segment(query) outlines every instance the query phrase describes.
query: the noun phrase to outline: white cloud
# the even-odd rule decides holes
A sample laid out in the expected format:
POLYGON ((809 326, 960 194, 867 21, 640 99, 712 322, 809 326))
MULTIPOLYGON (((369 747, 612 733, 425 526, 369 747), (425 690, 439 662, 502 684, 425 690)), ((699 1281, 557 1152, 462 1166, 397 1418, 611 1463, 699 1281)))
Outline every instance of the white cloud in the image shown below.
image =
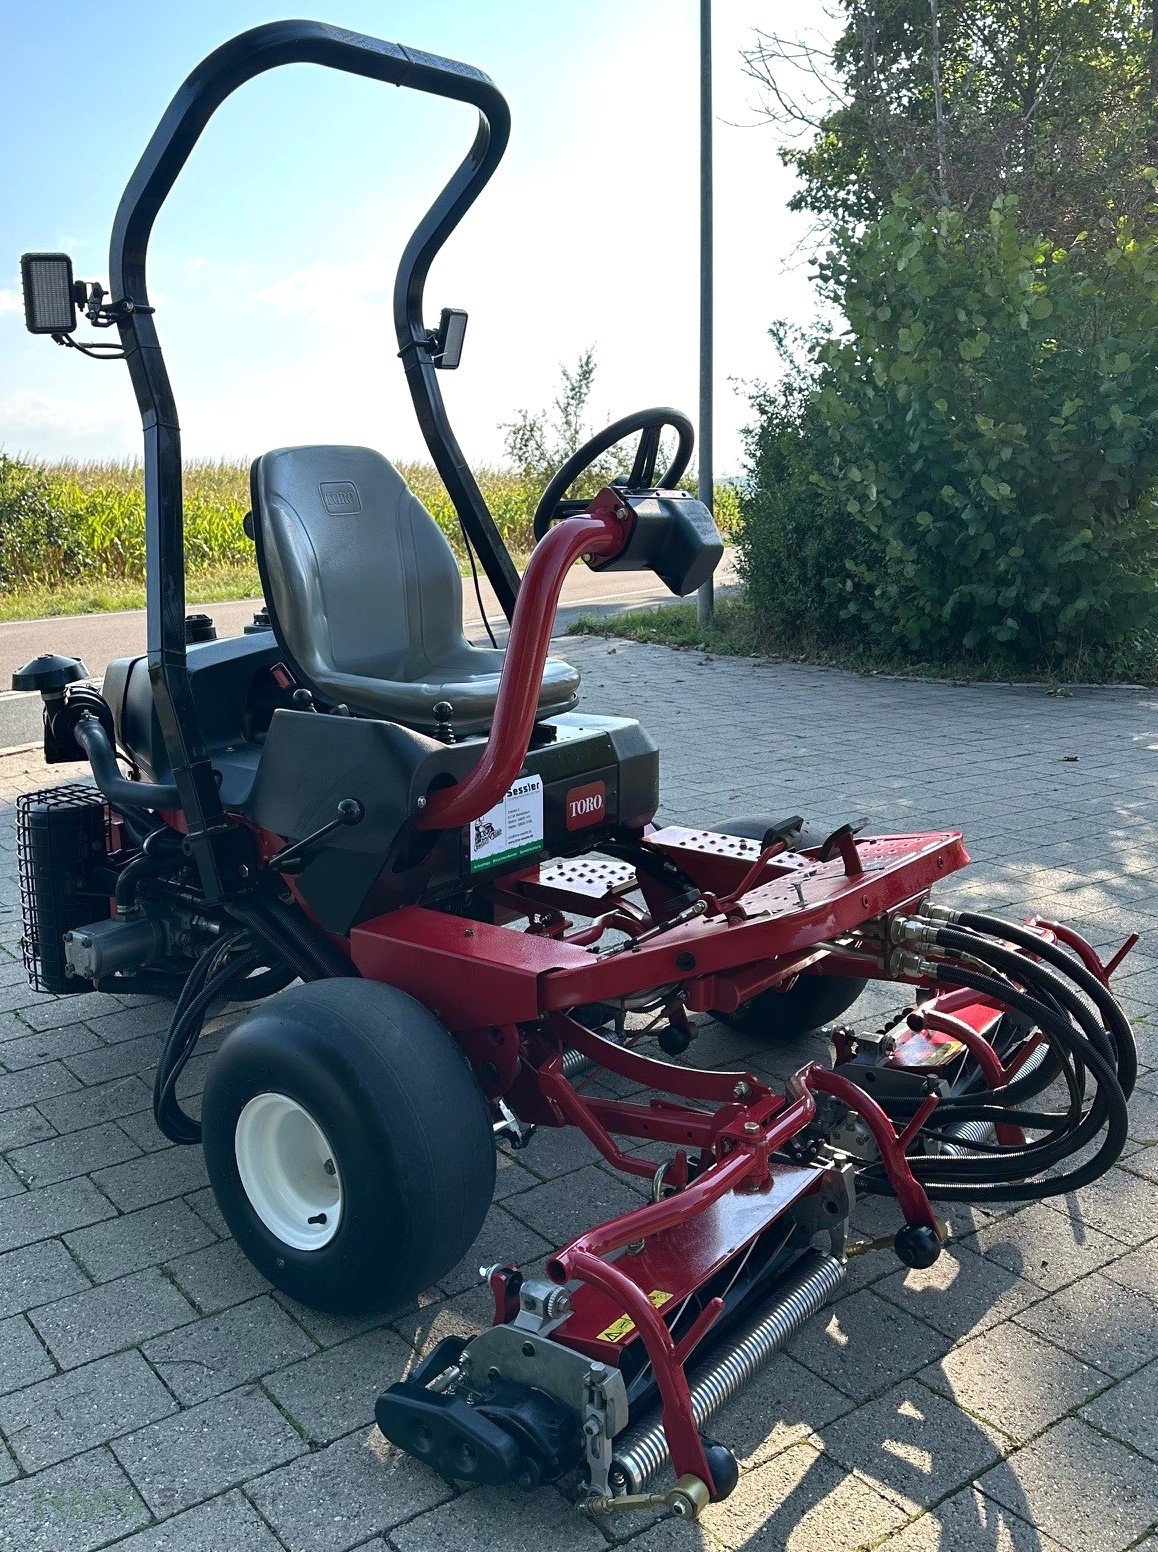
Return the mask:
POLYGON ((16 392, 0 395, 0 436, 5 451, 15 455, 32 448, 39 457, 120 457, 130 445, 126 438, 136 419, 130 404, 123 408, 91 400, 64 398, 41 392, 16 392))
POLYGON ((269 304, 282 314, 349 317, 354 309, 386 300, 392 288, 393 272, 379 253, 366 253, 356 258, 340 261, 321 260, 282 277, 257 292, 257 299, 269 304))
POLYGON ((22 303, 19 293, 14 289, 0 288, 0 314, 7 313, 19 313, 22 309, 22 303))

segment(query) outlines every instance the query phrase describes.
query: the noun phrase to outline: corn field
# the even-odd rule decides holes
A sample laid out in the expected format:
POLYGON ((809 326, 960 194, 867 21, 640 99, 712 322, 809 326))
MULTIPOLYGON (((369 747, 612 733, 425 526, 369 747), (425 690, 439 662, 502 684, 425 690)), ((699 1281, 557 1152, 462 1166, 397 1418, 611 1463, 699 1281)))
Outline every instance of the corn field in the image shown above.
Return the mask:
MULTIPOLYGON (((81 582, 141 582, 145 573, 143 482, 140 465, 126 462, 35 462, 16 460, 0 453, 0 594, 66 586, 81 582)), ((185 538, 188 575, 251 564, 254 550, 242 527, 249 504, 248 466, 241 462, 194 461, 186 465, 184 482, 185 538)), ((485 467, 477 472, 478 483, 507 545, 515 555, 526 555, 533 546, 531 519, 540 491, 517 473, 485 467)), ((398 469, 438 523, 461 562, 466 554, 454 510, 432 464, 400 463, 398 469)), ((717 488, 717 517, 724 531, 731 529, 738 503, 732 486, 717 488)))

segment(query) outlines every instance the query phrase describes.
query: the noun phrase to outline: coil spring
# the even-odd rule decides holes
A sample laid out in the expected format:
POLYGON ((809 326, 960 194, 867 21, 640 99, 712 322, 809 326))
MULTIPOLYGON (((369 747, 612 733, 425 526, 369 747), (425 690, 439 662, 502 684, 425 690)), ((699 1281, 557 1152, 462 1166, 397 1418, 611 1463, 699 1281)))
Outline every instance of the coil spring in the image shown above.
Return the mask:
POLYGON ((940 1151, 944 1156, 968 1156, 976 1143, 989 1144, 996 1140, 996 1131, 993 1122, 980 1120, 961 1123, 945 1129, 951 1132, 955 1141, 941 1144, 940 1151))
MULTIPOLYGON (((846 1275, 844 1264, 829 1254, 814 1249, 806 1252, 777 1288, 775 1304, 738 1333, 726 1350, 705 1363, 690 1380, 692 1407, 697 1428, 702 1428, 763 1366, 843 1284, 846 1275)), ((657 1418, 627 1430, 616 1444, 611 1472, 611 1482, 616 1493, 639 1493, 670 1459, 661 1419, 657 1418)))

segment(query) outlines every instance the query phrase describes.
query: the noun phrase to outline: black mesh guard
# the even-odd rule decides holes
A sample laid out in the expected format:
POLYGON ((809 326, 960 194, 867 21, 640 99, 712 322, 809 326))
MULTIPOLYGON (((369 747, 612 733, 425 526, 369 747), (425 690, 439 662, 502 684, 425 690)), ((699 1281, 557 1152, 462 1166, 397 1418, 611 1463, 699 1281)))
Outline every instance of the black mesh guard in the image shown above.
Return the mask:
POLYGON ((73 927, 92 921, 102 914, 99 900, 83 888, 85 870, 94 860, 111 849, 110 814, 102 794, 89 783, 78 781, 23 794, 16 799, 17 852, 22 923, 21 951, 24 965, 33 990, 56 993, 88 991, 89 983, 64 974, 63 935, 73 927))

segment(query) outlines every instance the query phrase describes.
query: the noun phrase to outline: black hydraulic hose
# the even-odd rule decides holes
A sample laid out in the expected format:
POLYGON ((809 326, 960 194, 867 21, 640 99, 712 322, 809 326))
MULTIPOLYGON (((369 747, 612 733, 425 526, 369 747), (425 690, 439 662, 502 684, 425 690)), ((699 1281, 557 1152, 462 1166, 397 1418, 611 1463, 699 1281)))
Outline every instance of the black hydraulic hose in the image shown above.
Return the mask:
POLYGON ((307 981, 339 976, 357 976, 358 972, 350 960, 296 910, 280 901, 239 898, 228 902, 227 909, 282 960, 291 965, 302 979, 307 981))
POLYGON ((87 712, 76 724, 74 735, 88 757, 96 785, 114 808, 176 809, 181 806, 176 786, 169 783, 134 782, 121 774, 114 748, 104 728, 95 716, 87 712))
MULTIPOLYGON (((1089 1111, 1083 1113, 1085 1067, 1082 1060, 1086 1037, 1072 1024, 1058 1003, 1026 977, 1038 997, 1032 998, 1009 983, 1008 979, 995 973, 988 978, 990 992, 1010 1004, 1020 999, 1024 1011, 1035 1007, 1034 1018, 1044 1037, 1057 1049, 1060 1045, 1059 1060, 1069 1088, 1070 1106, 1067 1115, 1034 1114, 1038 1123, 1048 1128, 1051 1134, 1017 1150, 1005 1149, 1001 1173, 1008 1174, 1005 1164, 1012 1160, 1037 1169, 1051 1166, 1097 1135, 1108 1116, 1100 1086, 1089 1111)), ((989 1095, 1005 1112, 1003 1119, 1015 1119, 1033 1127, 1028 1114, 1018 1110, 1011 1116, 1019 1099, 1015 1080, 989 1095)), ((985 1169, 970 1170, 968 1163, 961 1163, 960 1172, 985 1175, 985 1169)), ((964 1118, 962 1110, 952 1109, 956 1118, 964 1118)), ((1013 1173, 1026 1173, 1024 1168, 1013 1173)), ((952 967, 964 971, 965 967, 952 967)))
MULTIPOLYGON (((1004 1159, 912 1159, 911 1166, 933 1196, 966 1201, 1003 1200, 1032 1200, 1073 1191, 1101 1176, 1120 1155, 1127 1139, 1128 1117, 1126 1102, 1114 1071, 1101 1052, 1091 1046, 1082 1055, 1098 1083, 1097 1096, 1085 1118, 1068 1139, 1068 1145, 1053 1144, 1039 1154, 1034 1147, 1009 1151, 1004 1159), (1024 1165, 1036 1172, 1079 1151, 1105 1124, 1106 1135, 1097 1153, 1077 1169, 1042 1180, 1024 1180, 1024 1165), (955 1174, 959 1179, 946 1189, 955 1174), (1048 1158, 1060 1148, 1056 1159, 1048 1158), (989 1179, 971 1178, 979 1174, 989 1179)), ((1007 1002, 1034 1018, 1040 1027, 1064 1022, 1026 994, 1008 988, 997 978, 954 965, 938 964, 933 978, 941 985, 966 987, 1007 1002)), ((1066 1044, 1082 1038, 1073 1028, 1056 1031, 1066 1044)), ((1016 1123, 1016 1111, 1006 1117, 1016 1123)))
POLYGON ((251 974, 240 980, 232 990, 232 1000, 248 1003, 257 1001, 283 990, 298 978, 293 968, 284 964, 279 968, 269 968, 257 974, 251 974))
POLYGON ((1037 963, 1016 952, 975 933, 942 925, 936 932, 936 943, 960 954, 971 955, 1018 979, 1046 987, 1077 1022, 1086 1036, 1116 1068, 1118 1056, 1112 1035, 1081 999, 1055 971, 1043 964, 1037 963))
MULTIPOLYGON (((1106 1030, 1096 1024, 1088 1008, 1044 964, 1017 956, 1001 945, 965 932, 935 937, 940 946, 994 967, 994 974, 977 974, 962 965, 938 963, 933 974, 938 983, 970 987, 1031 1018, 1044 1035, 1065 1052, 1063 1067, 1072 1086, 1069 1117, 1033 1114, 1008 1109, 1017 1081, 986 1096, 990 1105, 947 1098, 941 1102, 955 1120, 982 1119, 1053 1128, 1052 1134, 1020 1149, 1002 1149, 1000 1156, 912 1159, 913 1171, 933 1188, 929 1193, 946 1199, 977 1200, 1035 1199, 1075 1188, 1104 1173, 1121 1153, 1127 1126, 1125 1098, 1112 1065, 1117 1054, 1106 1030), (1026 1179, 1079 1152, 1105 1127, 1106 1135, 1100 1148, 1085 1167, 1047 1182, 1026 1179), (1098 1086, 1088 1113, 1076 1117, 1073 1079, 1088 1066, 1098 1086), (1008 969, 1037 994, 1034 998, 1009 983, 1001 972, 1008 969)), ((868 1190, 886 1189, 880 1170, 865 1172, 868 1190)), ((911 1113, 913 1102, 892 1100, 885 1105, 892 1112, 911 1113)))
MULTIPOLYGON (((1033 988, 1047 1003, 1072 1018, 1087 1039, 1114 1067, 1117 1076, 1118 1050, 1112 1035, 1075 991, 1052 968, 972 932, 943 927, 938 929, 936 939, 941 946, 969 955, 1033 988)), ((1032 1088, 1014 1079, 1003 1102, 1013 1105, 1031 1092, 1039 1092, 1031 1077, 1032 1088)), ((1080 1092, 1076 1096, 1071 1084, 1071 1109, 1079 1103, 1084 1087, 1084 1065, 1079 1051, 1075 1051, 1075 1072, 1080 1092)))
POLYGON ((156 1122, 161 1131, 174 1143, 190 1143, 199 1141, 199 1133, 194 1122, 172 1100, 169 1076, 173 1063, 177 1060, 186 1037, 186 1021, 191 1005, 202 990, 213 966, 231 943, 235 943, 240 934, 221 940, 201 956, 187 977, 176 1003, 154 1078, 153 1109, 156 1122))
POLYGON ((1002 938, 1035 955, 1052 965, 1073 981, 1097 1007, 1118 1048, 1118 1077, 1125 1096, 1128 1100, 1134 1089, 1137 1076, 1137 1046, 1133 1030, 1122 1008, 1111 992, 1078 957, 1021 925, 982 913, 963 911, 955 916, 962 926, 1002 938))
MULTIPOLYGON (((1047 988, 1034 987, 1038 1000, 1030 1005, 1037 1011, 1034 1020, 1048 1044, 1056 1069, 1065 1078, 1070 1102, 1068 1115, 1050 1114, 1039 1118, 1041 1124, 1053 1127, 1078 1124, 1084 1093, 1084 1068, 1074 1046, 1074 1032, 1065 1014, 1047 988)), ((954 1120, 995 1119, 1006 1120, 1011 1109, 1041 1091, 1034 1074, 1016 1076, 1008 1083, 995 1090, 984 1089, 959 1095, 946 1095, 940 1100, 939 1113, 952 1113, 954 1120)), ((914 1114, 922 1100, 890 1096, 884 1103, 891 1114, 902 1117, 914 1114)), ((1000 989, 995 995, 1002 1003, 1011 1004, 1018 989, 998 971, 992 970, 992 985, 1000 989)))
MULTIPOLYGON (((244 951, 234 963, 226 962, 210 976, 206 972, 201 988, 188 1001, 182 1013, 171 1026, 154 1085, 154 1115, 162 1131, 174 1142, 185 1144, 201 1142, 201 1125, 185 1112, 176 1099, 175 1086, 199 1039, 206 1014, 213 1002, 230 996, 251 972, 259 968, 265 959, 263 949, 244 951)), ((223 951, 233 946, 232 940, 220 946, 205 957, 212 962, 226 957, 223 951)))
POLYGON ((143 851, 133 859, 118 873, 114 891, 115 901, 119 915, 132 910, 137 904, 138 887, 142 878, 159 875, 173 868, 173 860, 162 856, 150 855, 143 851))
POLYGON ((201 1141, 201 1125, 182 1110, 175 1097, 175 1085, 200 1036, 206 1014, 213 1002, 223 999, 251 1001, 282 989, 297 977, 308 980, 357 975, 355 967, 310 923, 281 901, 250 899, 231 900, 226 907, 243 927, 227 934, 203 955, 189 975, 175 1009, 154 1083, 154 1113, 158 1126, 173 1142, 187 1144, 201 1141))
MULTIPOLYGON (((1058 1119, 1076 1125, 1084 1101, 1086 1070, 1078 1050, 1071 1043, 1060 1049, 1056 1035, 1050 1035, 1054 1025, 1039 1026, 1049 1048, 1050 1061, 1044 1065, 1048 1067, 1050 1080, 1059 1075, 1064 1078, 1069 1096, 1069 1115, 1058 1119)), ((1011 1108, 1037 1096, 1048 1085, 1037 1071, 1016 1075, 996 1093, 1002 1106, 1011 1108)), ((1016 974, 1023 982, 1031 985, 1035 996, 1068 1029, 1070 1020, 1060 998, 1054 995, 1054 987, 1033 976, 1033 965, 1018 959, 1016 974)), ((1014 990, 1015 986, 999 966, 982 951, 984 944, 974 943, 971 950, 975 959, 981 960, 997 975, 1006 991, 1014 990)))

